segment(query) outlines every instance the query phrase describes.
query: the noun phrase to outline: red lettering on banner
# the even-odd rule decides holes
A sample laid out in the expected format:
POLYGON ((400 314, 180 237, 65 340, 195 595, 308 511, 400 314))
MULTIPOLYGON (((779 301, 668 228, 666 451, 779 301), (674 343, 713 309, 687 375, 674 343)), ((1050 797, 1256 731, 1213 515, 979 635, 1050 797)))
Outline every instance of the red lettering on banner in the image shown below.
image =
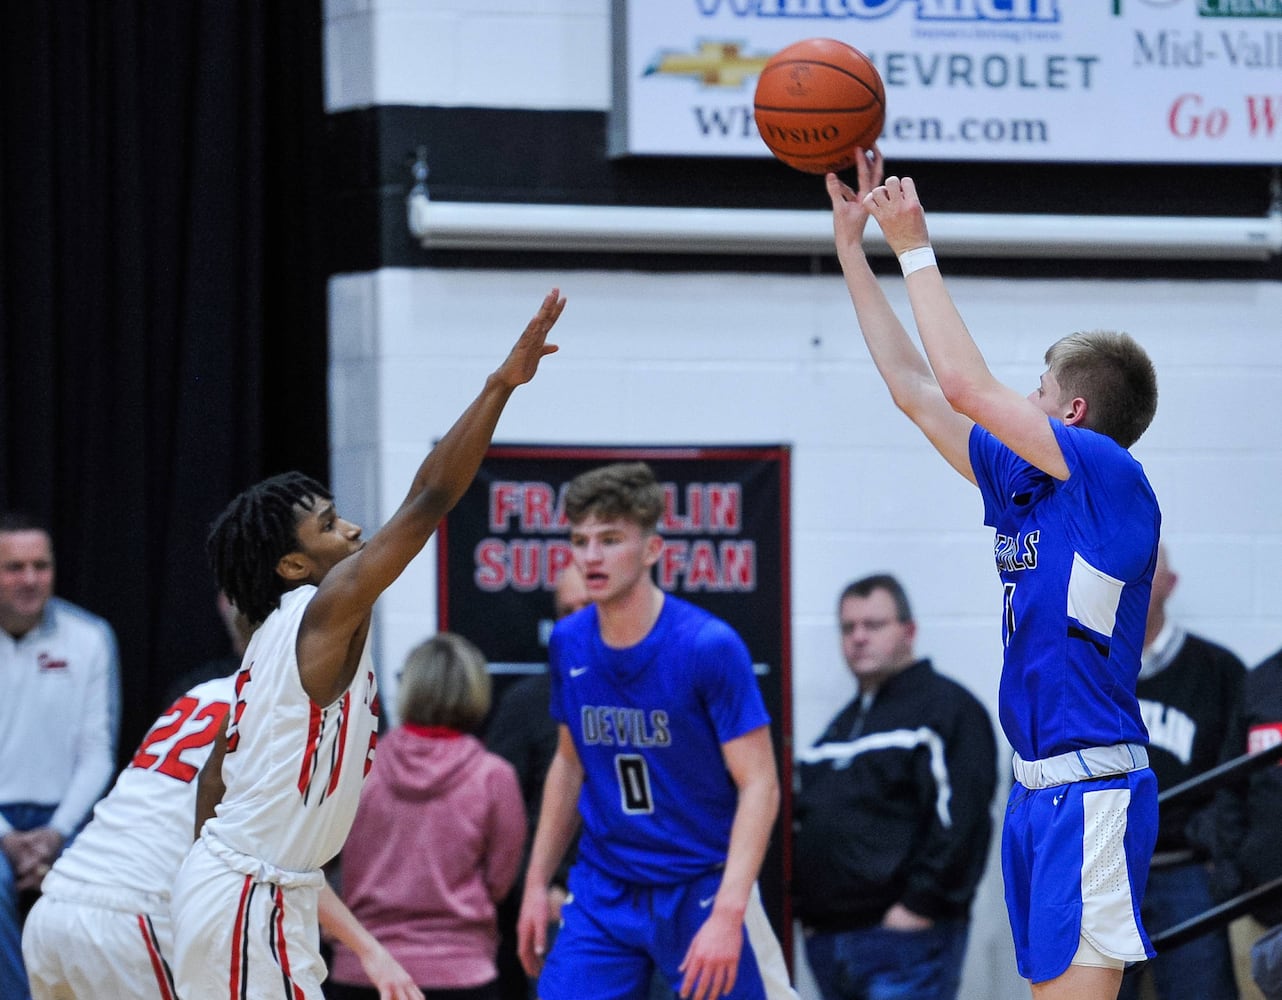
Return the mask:
POLYGON ((697 541, 691 547, 690 567, 686 579, 686 589, 693 590, 717 589, 719 580, 715 554, 707 541, 697 541))
POLYGON ((489 487, 488 517, 489 531, 500 533, 512 530, 514 519, 521 534, 538 534, 561 533, 568 531, 568 523, 564 514, 564 485, 559 494, 546 481, 494 481, 489 487))
POLYGON ((709 506, 709 530, 721 533, 739 533, 742 521, 742 493, 740 484, 730 484, 712 485, 708 486, 709 506))
POLYGON ((475 570, 473 576, 476 586, 484 592, 495 593, 509 588, 522 592, 554 589, 560 574, 573 559, 569 545, 565 539, 514 539, 486 538, 475 547, 475 570))
MULTIPOLYGON (((658 528, 666 536, 657 580, 664 589, 691 592, 750 592, 756 589, 756 541, 716 541, 705 537, 686 540, 670 536, 683 534, 710 535, 738 534, 742 531, 744 516, 742 483, 678 483, 661 483, 664 501, 658 528)), ((474 550, 474 582, 481 591, 495 593, 509 589, 521 592, 552 591, 563 570, 573 561, 567 537, 569 524, 564 511, 565 484, 559 492, 543 481, 496 480, 490 485, 487 520, 494 535, 512 533, 523 537, 487 537, 478 542, 474 550), (557 535, 554 539, 536 536, 557 535)))
POLYGON ((489 494, 489 530, 496 532, 505 530, 510 518, 519 513, 522 488, 521 484, 505 481, 491 483, 489 494))
POLYGON ((742 521, 742 486, 737 483, 688 483, 684 495, 685 509, 683 513, 678 502, 677 484, 663 483, 664 507, 659 523, 660 530, 666 534, 703 532, 726 534, 739 532, 742 521))
POLYGON ((555 587, 560 578, 561 574, 573 561, 572 552, 569 546, 555 546, 550 548, 548 552, 547 567, 548 584, 555 587))
POLYGON ((668 541, 664 545, 657 563, 658 581, 660 587, 665 590, 671 590, 675 587, 676 581, 686 565, 688 543, 668 541))
POLYGON ((546 482, 526 483, 525 489, 522 522, 523 530, 545 532, 553 530, 556 526, 553 491, 546 482))
POLYGON ((665 590, 691 592, 750 592, 756 589, 755 541, 724 541, 717 545, 705 538, 693 541, 669 540, 665 542, 658 564, 658 583, 665 590))
POLYGON ((511 571, 510 576, 511 584, 514 589, 521 592, 530 592, 540 585, 543 568, 543 545, 536 541, 514 541, 509 545, 511 571))
POLYGON ((481 541, 475 549, 475 568, 474 579, 477 587, 483 591, 494 592, 504 589, 506 574, 506 545, 502 539, 489 538, 481 541))
POLYGON ((1260 136, 1271 139, 1278 130, 1278 125, 1282 118, 1282 95, 1250 95, 1246 96, 1250 136, 1260 136))
POLYGON ((723 570, 723 578, 729 590, 748 592, 756 590, 756 546, 753 541, 743 543, 723 543, 721 551, 723 570))
POLYGON ((1171 133, 1177 138, 1195 138, 1201 136, 1213 139, 1223 138, 1229 126, 1229 114, 1224 108, 1213 107, 1203 111, 1203 97, 1198 94, 1182 94, 1172 103, 1168 116, 1168 126, 1171 133))

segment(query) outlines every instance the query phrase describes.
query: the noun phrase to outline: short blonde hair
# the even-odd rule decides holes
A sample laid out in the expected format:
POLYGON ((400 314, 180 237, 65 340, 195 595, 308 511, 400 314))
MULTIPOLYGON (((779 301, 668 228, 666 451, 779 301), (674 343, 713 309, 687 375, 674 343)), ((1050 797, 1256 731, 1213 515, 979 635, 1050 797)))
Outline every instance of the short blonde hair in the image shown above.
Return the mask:
POLYGON ((474 644, 457 634, 442 632, 419 645, 408 656, 401 674, 397 703, 399 717, 404 722, 427 726, 443 726, 469 733, 477 733, 490 709, 492 685, 484 656, 474 644))
POLYGON ((1080 396, 1088 402, 1084 426, 1114 439, 1126 449, 1134 444, 1149 426, 1156 412, 1158 396, 1157 380, 1153 364, 1144 349, 1130 336, 1121 332, 1096 330, 1071 334, 1060 339, 1047 350, 1044 361, 1058 382, 1064 401, 1080 396))
POLYGON ((654 533, 663 510, 664 493, 649 464, 641 462, 611 464, 590 470, 575 477, 567 487, 564 498, 566 517, 573 526, 594 516, 604 521, 620 519, 637 524, 646 535, 654 533))

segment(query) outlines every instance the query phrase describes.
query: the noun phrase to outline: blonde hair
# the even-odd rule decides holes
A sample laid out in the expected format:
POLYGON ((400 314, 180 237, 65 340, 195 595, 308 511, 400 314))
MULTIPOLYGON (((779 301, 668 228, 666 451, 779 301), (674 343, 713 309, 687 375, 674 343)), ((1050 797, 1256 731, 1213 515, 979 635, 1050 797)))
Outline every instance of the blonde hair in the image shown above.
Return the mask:
POLYGON ((642 462, 608 464, 583 473, 573 479, 566 490, 564 500, 566 515, 571 524, 578 524, 593 516, 603 520, 621 519, 637 524, 645 534, 654 532, 663 509, 664 495, 649 464, 642 462))
POLYGON ((475 644, 456 634, 443 631, 410 651, 402 671, 397 701, 398 713, 401 721, 426 726, 443 726, 469 733, 477 733, 489 710, 491 702, 491 682, 484 657, 475 644))
POLYGON ((1155 369, 1146 351, 1126 333, 1098 330, 1069 334, 1050 346, 1045 355, 1046 366, 1054 376, 1065 400, 1081 397, 1088 402, 1084 426, 1110 437, 1127 449, 1139 439, 1151 423, 1157 407, 1158 391, 1155 369))

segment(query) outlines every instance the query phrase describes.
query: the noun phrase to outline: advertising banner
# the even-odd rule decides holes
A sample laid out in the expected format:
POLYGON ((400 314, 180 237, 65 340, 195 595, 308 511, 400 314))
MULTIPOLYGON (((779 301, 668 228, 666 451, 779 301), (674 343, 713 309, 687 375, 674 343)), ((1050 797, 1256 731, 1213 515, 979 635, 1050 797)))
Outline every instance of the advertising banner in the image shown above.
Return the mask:
POLYGON ((871 58, 885 82, 887 117, 879 145, 888 159, 1205 164, 1276 164, 1282 161, 1282 0, 614 0, 615 87, 610 129, 612 155, 769 157, 753 120, 753 93, 761 68, 772 53, 802 38, 831 37, 853 45, 871 58))
POLYGON ((665 509, 658 526, 665 545, 654 572, 658 585, 729 622, 746 642, 772 723, 772 736, 780 773, 783 808, 761 876, 762 897, 782 942, 790 951, 791 918, 785 890, 791 834, 791 763, 789 499, 789 452, 786 446, 682 447, 581 447, 492 445, 471 487, 438 530, 438 615, 441 627, 472 639, 489 661, 497 700, 514 680, 546 671, 546 645, 553 623, 552 593, 560 572, 571 560, 562 496, 565 487, 576 475, 609 462, 641 460, 650 464, 665 492, 665 509))

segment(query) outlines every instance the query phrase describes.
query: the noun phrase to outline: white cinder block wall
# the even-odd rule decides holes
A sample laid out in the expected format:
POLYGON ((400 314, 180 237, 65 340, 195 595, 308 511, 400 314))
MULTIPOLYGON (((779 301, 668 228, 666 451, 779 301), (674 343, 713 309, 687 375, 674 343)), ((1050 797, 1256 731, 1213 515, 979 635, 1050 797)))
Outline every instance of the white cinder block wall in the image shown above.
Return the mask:
MULTIPOLYGON (((333 484, 346 509, 375 527, 395 510, 421 457, 470 400, 550 286, 559 285, 570 301, 554 336, 563 349, 512 401, 498 429, 497 441, 589 444, 786 443, 793 447, 793 684, 795 740, 808 744, 852 688, 837 650, 833 603, 840 586, 860 574, 889 569, 905 580, 920 622, 919 651, 972 688, 994 713, 1000 656, 997 620, 1000 596, 977 495, 893 407, 859 337, 840 278, 760 275, 387 269, 334 277, 330 287, 333 484)), ((1182 576, 1171 609, 1193 629, 1226 644, 1252 665, 1282 644, 1282 445, 1273 429, 1282 388, 1282 288, 1277 283, 958 279, 950 283, 962 313, 997 375, 1019 388, 1035 386, 1045 346, 1064 332, 1102 327, 1126 328, 1148 347, 1158 367, 1162 400, 1154 425, 1136 449, 1159 493, 1174 567, 1182 576)), ((603 110, 609 103, 609 0, 328 0, 327 69, 330 111, 383 103, 603 110)), ((964 997, 1023 998, 1028 990, 1015 975, 995 861, 980 892, 963 988, 964 997)), ((380 603, 377 635, 384 677, 392 674, 410 647, 435 628, 435 559, 431 545, 380 603)), ((892 302, 908 317, 901 281, 886 280, 892 302)), ((816 997, 798 948, 799 989, 816 997)))

